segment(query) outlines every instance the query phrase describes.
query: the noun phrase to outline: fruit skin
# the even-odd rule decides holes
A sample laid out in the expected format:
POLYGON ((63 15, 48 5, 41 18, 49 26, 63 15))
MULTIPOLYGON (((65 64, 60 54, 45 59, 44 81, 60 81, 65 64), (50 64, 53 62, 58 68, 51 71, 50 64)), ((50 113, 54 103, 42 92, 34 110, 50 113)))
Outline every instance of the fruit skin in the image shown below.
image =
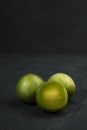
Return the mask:
POLYGON ((32 73, 27 73, 29 74, 26 74, 20 77, 18 81, 17 80, 16 89, 16 95, 23 101, 29 103, 35 103, 36 101, 35 97, 36 91, 38 88, 44 81, 40 76, 32 73))
POLYGON ((67 90, 69 96, 73 95, 75 93, 76 87, 74 80, 68 75, 64 73, 56 73, 52 75, 48 80, 49 81, 56 81, 64 85, 67 90))
POLYGON ((59 83, 55 81, 48 81, 50 82, 46 82, 42 84, 39 88, 38 90, 37 88, 36 95, 36 101, 38 106, 43 110, 49 112, 55 112, 59 110, 64 108, 67 104, 68 100, 68 95, 65 87, 59 83))

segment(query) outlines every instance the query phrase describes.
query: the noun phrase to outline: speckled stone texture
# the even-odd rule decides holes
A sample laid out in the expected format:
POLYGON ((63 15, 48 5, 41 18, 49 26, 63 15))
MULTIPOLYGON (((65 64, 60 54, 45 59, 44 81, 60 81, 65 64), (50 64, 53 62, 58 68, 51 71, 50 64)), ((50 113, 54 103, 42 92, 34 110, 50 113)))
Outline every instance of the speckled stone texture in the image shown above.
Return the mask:
POLYGON ((35 129, 42 130, 78 130, 86 130, 87 128, 87 55, 83 55, 61 54, 62 55, 56 54, 45 55, 38 54, 40 55, 32 54, 34 55, 24 54, 19 54, 13 53, 7 54, 4 53, 0 54, 0 129, 3 130, 37 130, 35 129), (26 104, 18 99, 15 92, 16 84, 17 81, 20 76, 26 73, 30 73, 30 72, 38 74, 43 77, 45 81, 53 74, 57 72, 63 72, 69 74, 74 80, 76 84, 76 91, 75 93, 69 101, 67 106, 62 110, 58 112, 54 113, 49 113, 42 111, 36 104, 32 105, 26 104))

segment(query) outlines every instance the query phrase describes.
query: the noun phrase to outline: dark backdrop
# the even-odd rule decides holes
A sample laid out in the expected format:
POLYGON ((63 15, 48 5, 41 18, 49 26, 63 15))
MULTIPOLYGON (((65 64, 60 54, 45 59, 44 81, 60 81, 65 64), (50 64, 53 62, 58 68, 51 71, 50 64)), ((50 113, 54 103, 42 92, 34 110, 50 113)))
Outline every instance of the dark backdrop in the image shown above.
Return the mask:
POLYGON ((87 47, 86 48, 87 38, 87 7, 86 0, 35 0, 30 1, 28 0, 16 0, 18 1, 12 0, 2 0, 4 1, 0 1, 0 52, 9 52, 38 53, 63 53, 67 52, 78 53, 86 53, 87 47))

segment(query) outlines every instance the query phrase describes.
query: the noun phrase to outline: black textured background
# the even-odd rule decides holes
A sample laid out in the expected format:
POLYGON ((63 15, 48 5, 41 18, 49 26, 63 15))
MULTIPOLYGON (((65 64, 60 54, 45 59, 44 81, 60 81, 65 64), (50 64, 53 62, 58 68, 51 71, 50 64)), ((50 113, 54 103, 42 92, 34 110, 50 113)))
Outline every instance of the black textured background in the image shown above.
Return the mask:
POLYGON ((73 53, 86 53, 87 47, 86 48, 87 38, 87 4, 86 0, 36 0, 38 1, 32 0, 33 1, 25 0, 2 0, 4 1, 0 1, 0 51, 5 52, 12 52, 41 53, 62 53, 66 52, 73 53))

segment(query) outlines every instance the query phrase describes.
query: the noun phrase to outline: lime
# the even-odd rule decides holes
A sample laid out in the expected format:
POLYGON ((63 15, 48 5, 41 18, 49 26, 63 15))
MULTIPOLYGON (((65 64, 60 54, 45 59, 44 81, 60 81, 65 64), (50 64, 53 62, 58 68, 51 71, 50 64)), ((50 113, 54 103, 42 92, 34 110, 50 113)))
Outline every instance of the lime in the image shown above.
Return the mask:
POLYGON ((34 103, 35 102, 35 98, 36 90, 44 81, 40 76, 32 73, 27 73, 29 74, 26 74, 19 78, 18 82, 17 80, 16 89, 16 93, 19 98, 24 101, 28 103, 34 103))
POLYGON ((71 78, 72 77, 64 73, 56 73, 52 75, 48 80, 49 81, 56 81, 64 85, 67 90, 69 96, 73 95, 75 91, 76 87, 74 80, 71 78))
POLYGON ((65 107, 67 103, 68 99, 68 95, 65 87, 57 82, 53 81, 49 82, 46 82, 41 85, 42 86, 38 88, 40 89, 37 89, 36 95, 36 99, 37 105, 45 111, 52 112, 58 111, 59 110, 65 107))

